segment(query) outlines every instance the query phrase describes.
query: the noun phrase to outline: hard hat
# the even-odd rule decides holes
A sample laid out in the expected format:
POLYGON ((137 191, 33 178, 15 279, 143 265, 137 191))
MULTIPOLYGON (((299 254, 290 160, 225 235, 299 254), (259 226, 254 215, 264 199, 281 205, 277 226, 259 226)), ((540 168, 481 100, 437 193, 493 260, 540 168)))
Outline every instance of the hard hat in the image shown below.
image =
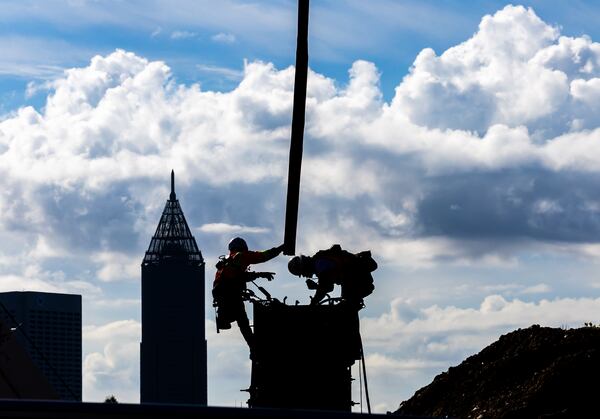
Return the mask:
POLYGON ((243 238, 237 237, 235 237, 229 242, 228 247, 229 251, 233 252, 248 251, 248 247, 246 242, 243 238))
POLYGON ((296 256, 291 259, 288 263, 288 268, 289 272, 296 276, 300 276, 305 274, 307 266, 310 262, 310 258, 301 254, 300 256, 296 256))

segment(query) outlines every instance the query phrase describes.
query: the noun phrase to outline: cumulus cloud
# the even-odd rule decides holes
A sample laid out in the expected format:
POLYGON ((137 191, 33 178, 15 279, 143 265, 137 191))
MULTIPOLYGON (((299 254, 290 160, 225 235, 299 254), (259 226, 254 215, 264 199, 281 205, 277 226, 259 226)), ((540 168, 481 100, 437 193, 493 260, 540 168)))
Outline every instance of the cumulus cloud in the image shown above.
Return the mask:
POLYGON ((597 311, 600 307, 600 299, 594 298, 571 299, 567 298, 543 299, 537 302, 518 299, 508 299, 496 294, 485 297, 477 308, 432 305, 419 308, 408 300, 399 298, 392 301, 390 311, 378 317, 363 318, 361 324, 362 333, 368 355, 366 361, 370 374, 369 381, 373 403, 379 404, 388 409, 394 408, 393 401, 400 402, 411 396, 419 388, 406 388, 405 382, 428 384, 434 376, 479 351, 505 333, 536 324, 552 327, 579 327, 595 318, 597 311))
MULTIPOLYGON (((511 5, 484 19, 474 37, 438 55, 427 49, 420 54, 389 105, 382 100, 376 65, 361 60, 353 64, 348 85, 340 86, 325 76, 310 71, 307 106, 307 137, 302 192, 312 204, 303 210, 315 227, 306 233, 307 243, 324 231, 340 237, 348 220, 370 227, 366 231, 375 243, 391 235, 402 242, 426 246, 422 238, 462 239, 519 238, 593 243, 598 238, 597 175, 595 112, 593 92, 598 48, 590 38, 561 38, 559 30, 542 22, 531 9, 511 5), (352 207, 354 215, 339 214, 342 207, 352 207), (469 112, 481 113, 470 119, 469 112)), ((118 51, 106 57, 95 56, 88 67, 68 70, 63 78, 54 81, 45 109, 23 108, 0 124, 0 144, 6 189, 17 195, 2 199, 3 225, 15 225, 24 215, 47 248, 73 245, 103 253, 143 248, 141 233, 149 230, 159 196, 149 191, 171 166, 183 171, 182 186, 191 191, 209 193, 216 199, 234 200, 206 188, 226 189, 235 197, 242 185, 250 185, 258 193, 268 183, 274 192, 261 198, 270 220, 281 215, 285 172, 293 83, 293 68, 278 70, 271 63, 246 62, 239 85, 229 93, 218 93, 175 84, 165 63, 150 62, 129 52, 118 51)), ((209 203, 193 202, 193 214, 210 213, 209 203)), ((271 222, 256 222, 248 212, 239 217, 275 232, 271 222)), ((99 269, 104 279, 110 272, 99 269)))
MULTIPOLYGON (((416 270, 449 265, 518 266, 527 251, 598 258, 600 231, 600 154, 598 106, 600 47, 588 37, 562 37, 559 29, 544 22, 529 8, 509 6, 484 18, 472 38, 439 54, 427 48, 420 53, 389 104, 382 99, 377 65, 358 59, 349 70, 349 82, 343 85, 317 72, 309 71, 305 146, 297 249, 305 254, 338 242, 355 251, 371 248, 391 279, 403 268, 416 270)), ((175 168, 177 195, 204 255, 220 255, 230 234, 255 233, 253 247, 266 248, 281 242, 292 106, 294 70, 259 61, 245 63, 242 73, 228 73, 240 82, 229 92, 206 91, 199 85, 177 84, 166 62, 148 60, 120 49, 106 56, 94 56, 86 67, 70 69, 43 87, 50 90, 43 108, 24 107, 0 118, 0 259, 5 285, 48 290, 76 289, 110 299, 118 282, 139 277, 139 264, 169 194, 168 173, 175 168), (37 272, 26 270, 35 257, 37 272)), ((558 322, 545 308, 577 307, 587 313, 584 299, 532 303, 506 299, 508 295, 543 296, 559 288, 547 279, 533 278, 511 288, 501 297, 490 297, 476 310, 432 305, 425 311, 396 302, 399 309, 371 322, 369 329, 402 340, 397 331, 429 333, 426 346, 412 346, 413 354, 438 354, 431 364, 487 343, 495 330, 522 325, 515 312, 532 321, 531 312, 558 322), (442 330, 451 331, 453 338, 443 339, 442 330), (467 318, 481 329, 468 329, 467 318), (469 333, 458 334, 457 323, 469 333)), ((86 357, 89 388, 99 389, 115 377, 112 371, 130 351, 101 345, 86 357)), ((384 351, 376 335, 368 335, 374 361, 399 369, 420 364, 414 356, 402 358, 384 351)), ((235 370, 219 371, 235 380, 248 363, 238 353, 235 370)), ((388 298, 401 292, 390 280, 380 283, 388 298)), ((139 295, 121 295, 126 307, 139 295)), ((224 70, 202 66, 197 69, 204 73, 224 70)))
MULTIPOLYGON (((598 215, 589 204, 597 199, 593 190, 566 192, 575 188, 562 184, 552 189, 541 183, 555 172, 558 182, 580 182, 580 176, 564 177, 563 169, 594 171, 597 164, 587 146, 593 146, 594 131, 583 128, 593 123, 593 100, 585 101, 582 83, 593 83, 595 43, 585 37, 569 40, 539 19, 531 9, 509 6, 493 15, 484 17, 475 36, 438 56, 427 50, 421 53, 390 104, 382 102, 375 65, 359 60, 351 67, 349 84, 338 89, 332 79, 310 73, 304 187, 309 195, 359 203, 359 207, 378 202, 378 211, 365 208, 365 220, 400 235, 490 236, 497 233, 544 239, 594 240, 598 215), (540 72, 572 84, 573 100, 566 100, 560 92, 542 100, 543 106, 530 101, 554 90, 553 85, 536 86, 540 72), (565 214, 568 220, 581 220, 578 226, 567 220, 564 228, 553 233, 548 227, 565 214), (401 182, 407 168, 419 185, 408 191, 401 182), (462 106, 484 114, 473 118, 482 128, 470 123, 462 106), (390 226, 390 214, 401 215, 402 229, 390 226), (542 120, 562 122, 547 131, 542 120), (412 202, 413 210, 407 213, 402 202, 412 202), (507 75, 519 74, 530 79, 514 80, 507 75), (429 108, 441 103, 439 111, 429 108), (494 221, 480 225, 483 219, 494 221)), ((193 167, 201 181, 213 185, 240 183, 283 182, 292 92, 292 69, 276 70, 270 63, 247 63, 239 87, 228 93, 203 92, 196 86, 175 86, 167 66, 119 50, 107 57, 95 57, 87 68, 69 70, 64 78, 56 81, 43 114, 29 107, 1 123, 5 161, 25 163, 10 169, 13 176, 44 186, 60 197, 74 191, 76 200, 80 183, 93 193, 86 197, 90 202, 75 215, 83 220, 98 218, 92 209, 109 195, 99 196, 102 190, 129 186, 132 179, 157 178, 161 166, 193 167), (237 170, 241 161, 245 170, 237 170)), ((135 218, 137 200, 125 188, 111 207, 135 218)), ((128 226, 116 226, 104 239, 109 243, 116 232, 133 235, 131 221, 128 226)), ((37 218, 48 219, 43 208, 28 208, 37 218)), ((74 240, 89 234, 80 228, 74 240)))
POLYGON ((558 110, 569 95, 568 75, 544 63, 538 56, 554 44, 558 37, 559 31, 543 22, 531 9, 526 9, 521 6, 508 6, 492 16, 485 16, 479 26, 479 30, 471 39, 446 51, 438 57, 432 49, 424 49, 416 59, 410 73, 398 88, 394 105, 406 110, 411 118, 416 123, 430 127, 463 129, 484 132, 493 124, 516 126, 533 122, 558 110))
POLYGON ((133 256, 129 256, 126 254, 115 252, 100 252, 95 255, 95 259, 101 266, 97 273, 97 277, 102 281, 111 281, 127 279, 138 279, 140 274, 140 259, 139 255, 133 256))
MULTIPOLYGON (((361 328, 368 355, 366 359, 373 403, 382 411, 393 408, 395 403, 411 396, 418 387, 407 388, 405 382, 423 386, 435 375, 460 362, 467 356, 479 351, 503 334, 520 327, 528 327, 533 324, 555 327, 579 326, 594 319, 600 307, 600 299, 585 298, 577 299, 560 298, 531 302, 518 299, 506 299, 499 295, 488 295, 476 309, 437 305, 419 308, 407 300, 398 298, 391 302, 390 311, 378 317, 363 317, 361 328)), ((119 400, 133 402, 138 400, 139 373, 137 357, 139 353, 140 325, 137 321, 127 320, 113 322, 99 326, 85 326, 84 331, 84 385, 86 400, 100 400, 109 393, 116 393, 119 400)), ((214 386, 225 386, 231 392, 238 392, 240 384, 248 381, 250 364, 241 335, 235 329, 228 333, 215 334, 214 322, 207 321, 207 337, 209 344, 209 377, 214 386)), ((211 402, 216 405, 228 405, 228 400, 216 393, 211 402)))
POLYGON ((112 394, 121 402, 139 402, 139 345, 141 333, 141 324, 133 320, 122 320, 98 326, 91 325, 83 327, 83 343, 84 349, 83 372, 83 399, 91 401, 103 401, 106 396, 112 394))

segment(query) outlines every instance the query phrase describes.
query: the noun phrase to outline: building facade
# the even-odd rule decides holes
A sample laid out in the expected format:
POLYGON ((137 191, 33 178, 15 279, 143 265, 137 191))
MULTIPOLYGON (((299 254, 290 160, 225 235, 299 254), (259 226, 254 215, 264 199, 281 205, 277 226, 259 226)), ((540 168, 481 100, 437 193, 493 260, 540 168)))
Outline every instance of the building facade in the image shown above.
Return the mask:
POLYGON ((81 317, 82 305, 81 295, 23 291, 0 293, 0 318, 6 327, 12 330, 19 343, 26 351, 33 362, 44 375, 61 400, 82 401, 82 321, 81 317))
POLYGON ((140 389, 142 403, 182 403, 207 405, 207 348, 205 336, 205 264, 201 253, 189 228, 175 193, 173 171, 171 177, 171 192, 154 235, 142 263, 142 338, 140 352, 140 389))

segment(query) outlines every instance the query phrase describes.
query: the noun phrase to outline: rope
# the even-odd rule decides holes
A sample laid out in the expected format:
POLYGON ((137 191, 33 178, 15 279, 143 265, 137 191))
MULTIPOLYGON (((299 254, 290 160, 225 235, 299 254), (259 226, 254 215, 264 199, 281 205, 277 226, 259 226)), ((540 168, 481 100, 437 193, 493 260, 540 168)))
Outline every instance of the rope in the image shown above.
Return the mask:
POLYGON ((365 389, 365 394, 367 403, 368 413, 371 414, 370 398, 369 397, 366 369, 365 360, 362 339, 359 333, 359 337, 361 353, 362 366, 364 379, 365 389))
POLYGON ((359 367, 358 365, 359 373, 358 371, 359 378, 359 382, 360 400, 360 409, 361 415, 363 412, 363 403, 362 388, 362 384, 361 365, 361 360, 359 360, 359 367))

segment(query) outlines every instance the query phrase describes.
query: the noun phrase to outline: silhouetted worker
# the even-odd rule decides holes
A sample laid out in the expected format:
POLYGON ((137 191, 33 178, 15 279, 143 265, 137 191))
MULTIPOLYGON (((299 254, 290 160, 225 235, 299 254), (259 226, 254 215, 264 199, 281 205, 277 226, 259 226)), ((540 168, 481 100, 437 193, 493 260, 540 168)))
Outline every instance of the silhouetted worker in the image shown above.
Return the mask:
POLYGON ((370 250, 354 254, 342 249, 339 244, 335 244, 331 248, 319 251, 311 257, 303 255, 293 257, 288 264, 288 269, 293 275, 307 277, 306 283, 309 289, 316 289, 315 295, 311 299, 311 305, 315 305, 325 298, 327 293, 333 291, 334 284, 341 285, 341 298, 358 309, 364 307, 363 298, 371 294, 374 289, 372 273, 377 268, 377 264, 371 256, 370 250), (318 279, 318 283, 311 279, 315 274, 318 279))
POLYGON ((215 305, 217 309, 216 321, 218 330, 231 329, 231 323, 236 321, 245 340, 250 348, 251 354, 253 349, 253 335, 245 309, 244 302, 244 292, 246 288, 246 283, 262 277, 272 281, 274 273, 268 272, 247 272, 249 265, 262 263, 272 259, 279 255, 283 249, 283 245, 263 251, 250 251, 244 239, 236 237, 228 244, 229 255, 221 259, 216 265, 217 269, 212 291, 215 305))

